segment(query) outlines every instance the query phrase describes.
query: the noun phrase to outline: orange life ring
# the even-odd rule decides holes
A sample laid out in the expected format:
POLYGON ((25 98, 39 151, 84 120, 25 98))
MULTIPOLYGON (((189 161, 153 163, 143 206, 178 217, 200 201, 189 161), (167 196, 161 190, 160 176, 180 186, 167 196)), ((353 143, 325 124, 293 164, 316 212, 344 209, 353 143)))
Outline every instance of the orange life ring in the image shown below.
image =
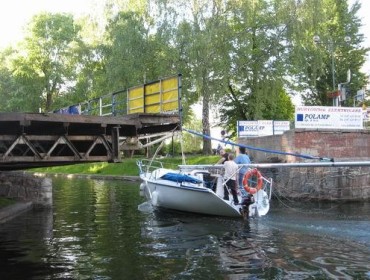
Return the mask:
POLYGON ((257 191, 261 190, 263 185, 263 179, 261 174, 256 168, 248 171, 246 173, 243 178, 243 184, 244 188, 248 193, 253 194, 257 193, 257 191), (256 187, 252 187, 248 185, 248 181, 252 176, 256 176, 257 178, 257 183, 256 187))

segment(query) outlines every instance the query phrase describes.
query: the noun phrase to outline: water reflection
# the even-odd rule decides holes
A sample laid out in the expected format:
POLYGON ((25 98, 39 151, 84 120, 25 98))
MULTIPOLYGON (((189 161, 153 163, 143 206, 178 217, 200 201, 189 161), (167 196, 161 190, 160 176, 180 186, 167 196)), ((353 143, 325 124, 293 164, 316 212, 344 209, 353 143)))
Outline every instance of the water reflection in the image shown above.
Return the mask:
POLYGON ((155 210, 139 196, 139 184, 116 181, 104 181, 73 179, 54 179, 54 205, 52 210, 31 211, 8 223, 0 225, 0 279, 314 279, 370 279, 370 231, 370 204, 316 205, 307 204, 288 205, 274 202, 268 216, 246 222, 236 219, 203 216, 155 210))
MULTIPOLYGON (((192 274, 213 267, 219 277, 223 275, 230 279, 364 279, 370 275, 369 256, 370 234, 368 230, 370 223, 366 213, 368 205, 363 205, 364 212, 360 211, 361 205, 357 207, 355 213, 348 211, 351 207, 345 208, 344 212, 337 207, 334 211, 328 212, 327 206, 310 205, 301 205, 303 212, 297 211, 276 205, 276 209, 269 216, 244 222, 238 220, 234 220, 185 214, 177 212, 167 212, 155 210, 145 203, 139 207, 145 209, 147 221, 143 225, 141 234, 152 241, 147 244, 154 252, 156 256, 167 258, 179 258, 182 253, 191 265, 192 274), (201 266, 208 257, 207 267, 201 266), (303 211, 308 206, 311 211, 303 211), (181 252, 175 256, 173 252, 181 252)), ((190 272, 186 270, 181 274, 190 272)))

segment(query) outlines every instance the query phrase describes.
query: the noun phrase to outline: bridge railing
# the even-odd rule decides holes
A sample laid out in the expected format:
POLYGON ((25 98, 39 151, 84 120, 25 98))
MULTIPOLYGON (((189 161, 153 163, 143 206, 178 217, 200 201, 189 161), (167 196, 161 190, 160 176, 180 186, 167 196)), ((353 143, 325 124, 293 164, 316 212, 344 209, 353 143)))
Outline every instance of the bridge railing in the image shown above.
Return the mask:
POLYGON ((117 92, 92 99, 77 105, 71 105, 74 106, 80 106, 80 114, 85 115, 108 116, 127 115, 127 90, 122 90, 117 92))
POLYGON ((99 116, 112 116, 126 115, 132 113, 178 113, 181 106, 180 102, 181 90, 181 74, 161 79, 138 86, 108 94, 86 101, 60 109, 53 111, 53 113, 70 114, 94 115, 99 116))

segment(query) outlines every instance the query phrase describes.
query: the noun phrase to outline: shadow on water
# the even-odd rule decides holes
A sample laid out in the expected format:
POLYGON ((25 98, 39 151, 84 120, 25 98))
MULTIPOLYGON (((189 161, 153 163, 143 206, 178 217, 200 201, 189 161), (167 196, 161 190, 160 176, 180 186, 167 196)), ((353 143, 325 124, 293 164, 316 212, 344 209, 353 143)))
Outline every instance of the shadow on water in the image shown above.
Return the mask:
POLYGON ((173 211, 153 209, 148 203, 144 203, 139 206, 139 209, 147 214, 147 218, 142 228, 143 229, 142 236, 152 241, 148 244, 156 253, 156 255, 167 258, 185 258, 187 262, 186 268, 177 275, 183 277, 187 276, 191 279, 196 276, 207 280, 207 276, 211 275, 217 279, 221 279, 230 273, 238 273, 257 268, 261 269, 265 267, 268 262, 263 251, 253 242, 253 235, 248 221, 243 221, 239 219, 233 219, 198 215, 173 211))
POLYGON ((201 277, 203 272, 213 266, 214 275, 231 279, 370 279, 369 252, 370 238, 368 212, 369 204, 357 205, 333 205, 329 204, 323 205, 301 203, 291 207, 276 205, 268 216, 244 222, 239 220, 200 216, 171 211, 155 210, 148 203, 144 203, 138 208, 146 214, 146 222, 142 225, 143 236, 151 240, 150 246, 155 251, 156 255, 168 258, 179 257, 183 254, 190 265, 178 275, 189 275, 201 277), (205 258, 212 259, 204 266, 205 258), (173 252, 182 252, 175 256, 173 252))

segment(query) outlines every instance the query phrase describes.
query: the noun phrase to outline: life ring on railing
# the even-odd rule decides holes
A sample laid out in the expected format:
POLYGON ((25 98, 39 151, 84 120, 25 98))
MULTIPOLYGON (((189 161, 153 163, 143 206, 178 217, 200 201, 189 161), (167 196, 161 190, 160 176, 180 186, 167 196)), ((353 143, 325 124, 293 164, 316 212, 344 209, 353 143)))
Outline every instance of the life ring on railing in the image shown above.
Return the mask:
POLYGON ((246 173, 243 178, 243 184, 244 188, 248 193, 253 194, 257 193, 258 191, 262 189, 263 183, 263 178, 260 172, 255 168, 248 171, 246 173), (257 178, 257 183, 256 187, 252 187, 248 185, 248 181, 252 176, 256 176, 257 178))

